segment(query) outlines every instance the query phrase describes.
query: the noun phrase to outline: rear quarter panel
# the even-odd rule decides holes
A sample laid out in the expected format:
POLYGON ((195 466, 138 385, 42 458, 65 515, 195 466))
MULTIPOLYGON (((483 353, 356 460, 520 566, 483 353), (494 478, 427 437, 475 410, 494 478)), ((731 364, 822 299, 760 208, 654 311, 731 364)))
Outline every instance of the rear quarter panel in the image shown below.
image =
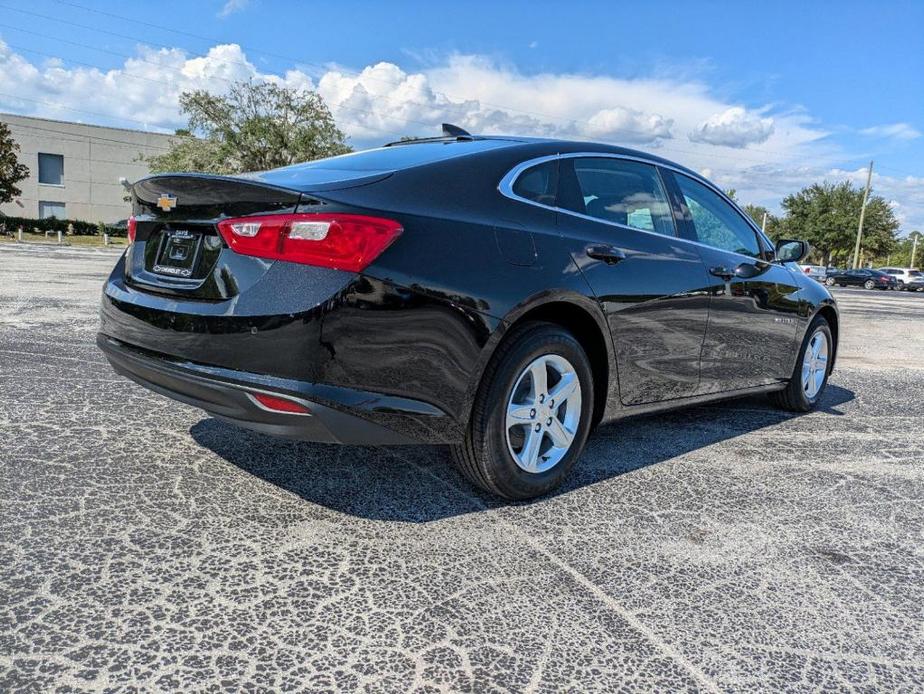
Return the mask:
POLYGON ((333 312, 324 319, 324 340, 336 345, 336 355, 324 376, 341 385, 363 383, 366 388, 428 399, 465 422, 485 364, 510 323, 531 308, 552 301, 584 302, 596 311, 588 285, 572 259, 567 243, 560 236, 554 212, 509 200, 496 191, 499 180, 514 165, 531 155, 518 153, 492 153, 399 172, 373 186, 324 195, 331 207, 392 217, 403 224, 404 234, 364 272, 367 278, 403 298, 360 309, 333 312))

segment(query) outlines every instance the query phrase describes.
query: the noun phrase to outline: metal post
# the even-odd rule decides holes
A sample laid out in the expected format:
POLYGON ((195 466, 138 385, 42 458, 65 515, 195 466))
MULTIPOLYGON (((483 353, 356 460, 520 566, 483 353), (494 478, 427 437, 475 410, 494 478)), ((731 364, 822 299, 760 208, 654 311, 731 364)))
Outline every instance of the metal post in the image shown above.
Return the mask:
POLYGON ((916 253, 916 249, 918 241, 920 234, 915 232, 913 239, 913 246, 911 256, 910 267, 914 269, 914 264, 916 253))
POLYGON ((21 242, 23 241, 23 228, 19 226, 18 231, 18 241, 21 242))
POLYGON ((873 161, 871 161, 869 166, 867 180, 862 203, 853 259, 852 267, 855 269, 859 268, 858 262, 866 207, 870 190, 873 165, 873 161))
POLYGON ((767 212, 764 212, 762 220, 761 229, 762 233, 766 233, 766 226, 768 214, 767 212))
POLYGON ((62 233, 59 229, 57 232, 57 241, 58 245, 62 245, 62 233))
POLYGON ((109 244, 109 237, 108 233, 104 233, 104 246, 108 246, 109 244))

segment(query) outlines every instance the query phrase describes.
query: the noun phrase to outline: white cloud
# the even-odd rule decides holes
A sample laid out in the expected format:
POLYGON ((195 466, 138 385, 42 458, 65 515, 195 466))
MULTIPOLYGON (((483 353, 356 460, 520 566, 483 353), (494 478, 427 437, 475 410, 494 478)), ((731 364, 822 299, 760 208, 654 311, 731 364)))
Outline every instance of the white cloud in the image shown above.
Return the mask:
POLYGON ((774 131, 774 120, 770 118, 764 118, 741 107, 735 106, 718 113, 713 114, 689 134, 689 139, 694 142, 698 142, 737 148, 743 148, 751 144, 759 144, 767 141, 774 131))
POLYGON ((226 18, 232 14, 245 10, 250 3, 250 0, 227 0, 217 15, 220 18, 226 18))
POLYGON ((607 140, 622 140, 635 143, 648 143, 653 142, 660 138, 668 139, 672 137, 670 129, 674 121, 657 114, 647 114, 628 108, 618 106, 607 109, 602 109, 589 118, 585 132, 592 137, 607 140))
POLYGON ((899 140, 912 140, 921 137, 922 133, 918 130, 909 124, 904 122, 879 125, 866 128, 859 131, 861 134, 872 137, 885 138, 891 138, 899 140))
MULTIPOLYGON (((851 158, 826 139, 828 134, 806 112, 759 107, 749 110, 722 100, 701 82, 657 79, 621 79, 603 75, 541 73, 528 75, 484 57, 455 55, 425 70, 409 72, 387 61, 368 66, 357 72, 333 65, 319 74, 296 66, 282 74, 264 72, 235 44, 214 45, 205 56, 191 56, 182 50, 139 47, 135 56, 110 71, 66 65, 57 60, 35 65, 0 42, 0 95, 0 111, 170 132, 186 123, 177 106, 180 92, 196 89, 223 92, 236 80, 269 81, 289 87, 319 90, 354 147, 368 147, 406 135, 436 135, 442 122, 452 122, 471 131, 486 134, 515 134, 605 141, 617 144, 642 146, 704 173, 725 188, 737 188, 739 199, 777 209, 783 196, 817 180, 857 179, 857 173, 837 168, 851 158), (674 137, 678 133, 694 133, 689 137, 674 137), (758 150, 744 146, 760 142, 758 150)), ((878 176, 874 180, 875 191, 898 204, 895 208, 908 228, 924 228, 924 179, 878 176)))

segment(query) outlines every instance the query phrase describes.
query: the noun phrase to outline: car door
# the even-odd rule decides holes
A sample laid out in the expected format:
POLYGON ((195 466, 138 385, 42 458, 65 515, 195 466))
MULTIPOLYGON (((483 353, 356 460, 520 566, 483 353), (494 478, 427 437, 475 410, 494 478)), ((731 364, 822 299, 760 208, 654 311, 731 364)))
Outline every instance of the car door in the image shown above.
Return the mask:
POLYGON ((706 394, 769 384, 791 376, 795 356, 800 290, 794 270, 773 260, 773 253, 761 239, 756 230, 724 195, 692 177, 679 172, 664 172, 679 209, 681 233, 694 241, 709 275, 709 322, 703 344, 699 393, 706 394))
POLYGON ((564 236, 572 241, 572 255, 604 310, 615 345, 620 401, 628 406, 694 395, 698 389, 700 355, 708 317, 708 274, 694 246, 678 238, 667 194, 656 167, 650 164, 621 158, 602 156, 579 156, 560 159, 558 196, 559 226, 564 236))

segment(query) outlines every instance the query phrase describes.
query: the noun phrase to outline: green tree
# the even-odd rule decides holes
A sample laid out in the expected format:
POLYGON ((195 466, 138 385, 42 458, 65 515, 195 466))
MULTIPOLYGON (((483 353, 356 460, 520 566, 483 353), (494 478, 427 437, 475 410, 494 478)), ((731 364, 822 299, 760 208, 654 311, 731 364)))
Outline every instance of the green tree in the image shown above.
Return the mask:
MULTIPOLYGON (((851 262, 864 190, 855 187, 848 181, 836 184, 828 183, 814 184, 786 197, 781 204, 786 214, 782 223, 786 235, 808 241, 818 253, 823 264, 829 264, 834 261, 843 264, 851 262)), ((884 256, 894 249, 899 224, 887 202, 879 196, 871 196, 867 204, 861 248, 865 258, 869 260, 884 256)))
POLYGON ((764 215, 766 215, 766 224, 765 231, 770 238, 775 242, 784 237, 782 222, 780 218, 770 212, 766 207, 752 204, 745 204, 742 209, 759 227, 763 225, 764 215))
POLYGON ((890 254, 886 256, 886 260, 884 264, 902 267, 920 267, 924 262, 924 234, 918 231, 913 231, 905 237, 897 241, 895 247, 890 254), (914 240, 917 237, 917 245, 915 249, 914 240), (914 261, 912 264, 912 252, 914 250, 914 261))
POLYGON ((351 151, 321 96, 314 92, 286 88, 270 83, 239 82, 232 85, 227 94, 220 95, 198 90, 181 94, 179 102, 182 112, 188 117, 188 129, 178 130, 168 152, 144 159, 154 172, 189 171, 222 174, 231 174, 271 169, 296 163, 346 153, 351 151))
POLYGON ((21 195, 21 191, 16 184, 29 176, 29 168, 18 161, 19 145, 13 139, 8 124, 0 122, 0 204, 11 202, 15 198, 21 195))

